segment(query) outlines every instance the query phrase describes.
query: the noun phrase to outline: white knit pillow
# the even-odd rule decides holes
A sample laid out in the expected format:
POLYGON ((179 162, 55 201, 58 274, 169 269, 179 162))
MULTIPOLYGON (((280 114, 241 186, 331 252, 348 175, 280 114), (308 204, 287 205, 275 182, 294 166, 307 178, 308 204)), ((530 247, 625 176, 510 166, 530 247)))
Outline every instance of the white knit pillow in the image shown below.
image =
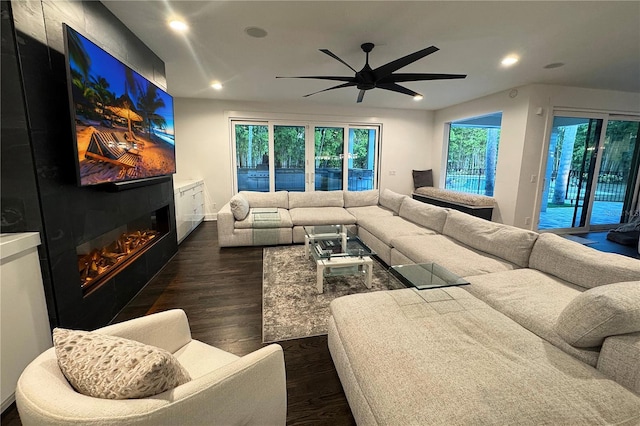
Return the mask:
POLYGON ((143 398, 155 395, 183 384, 191 380, 190 376, 173 355, 166 350, 131 340, 113 336, 89 332, 55 328, 53 332, 53 340, 59 367, 69 382, 79 393, 97 398, 114 399, 124 399, 143 398))
POLYGON ((239 221, 244 220, 247 216, 249 212, 250 208, 248 200, 240 194, 236 194, 231 198, 230 203, 230 208, 233 214, 235 219, 239 221))

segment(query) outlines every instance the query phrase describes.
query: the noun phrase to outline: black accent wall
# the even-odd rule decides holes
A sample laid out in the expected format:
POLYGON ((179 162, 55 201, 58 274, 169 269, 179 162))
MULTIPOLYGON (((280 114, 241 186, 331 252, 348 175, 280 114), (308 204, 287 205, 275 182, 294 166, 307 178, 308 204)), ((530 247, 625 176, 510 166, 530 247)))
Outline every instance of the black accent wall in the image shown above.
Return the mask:
POLYGON ((164 63, 99 2, 91 1, 2 1, 2 211, 3 215, 2 232, 39 231, 43 240, 39 251, 51 326, 90 329, 106 325, 167 262, 177 251, 172 180, 118 192, 110 192, 94 187, 78 187, 76 181, 71 118, 68 99, 62 23, 68 24, 153 82, 166 89, 164 63), (171 232, 132 264, 90 295, 83 297, 78 272, 76 246, 165 206, 169 206, 171 232))

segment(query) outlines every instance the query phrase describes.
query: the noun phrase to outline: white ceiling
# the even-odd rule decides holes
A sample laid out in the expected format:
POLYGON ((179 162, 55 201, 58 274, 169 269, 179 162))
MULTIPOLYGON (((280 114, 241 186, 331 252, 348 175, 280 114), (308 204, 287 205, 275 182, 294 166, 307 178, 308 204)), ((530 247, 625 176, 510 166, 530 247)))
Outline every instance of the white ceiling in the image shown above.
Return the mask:
POLYGON ((331 75, 352 76, 354 72, 317 49, 327 48, 357 69, 363 67, 365 57, 359 46, 365 41, 377 44, 369 58, 373 68, 434 44, 441 50, 404 68, 399 72, 456 73, 468 74, 467 79, 403 83, 407 87, 424 95, 424 100, 416 102, 409 96, 377 89, 368 91, 361 106, 368 107, 438 109, 518 86, 538 83, 635 92, 640 92, 640 1, 513 1, 509 2, 371 1, 153 1, 136 1, 102 1, 106 6, 166 63, 168 89, 173 96, 232 100, 319 103, 329 105, 355 105, 358 91, 355 87, 333 90, 302 99, 305 94, 335 86, 336 82, 316 80, 275 79, 276 76, 331 75), (171 15, 186 19, 190 28, 185 34, 176 34, 165 25, 171 15), (506 54, 519 54, 522 60, 512 68, 503 68, 499 62, 506 54), (243 30, 253 26, 263 28, 269 33, 265 38, 250 38, 243 30), (217 92, 208 86, 214 80, 222 81, 224 89, 217 92), (546 64, 564 62, 562 68, 544 69, 546 64))

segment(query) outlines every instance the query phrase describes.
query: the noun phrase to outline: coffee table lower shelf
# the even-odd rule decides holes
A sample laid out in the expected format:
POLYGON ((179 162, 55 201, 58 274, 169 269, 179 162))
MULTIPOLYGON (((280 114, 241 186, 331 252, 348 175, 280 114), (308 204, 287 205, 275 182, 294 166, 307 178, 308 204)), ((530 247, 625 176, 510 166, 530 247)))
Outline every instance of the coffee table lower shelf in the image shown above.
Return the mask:
POLYGON ((324 279, 325 276, 347 275, 354 275, 363 274, 365 279, 365 286, 370 289, 372 285, 373 265, 373 260, 367 256, 358 257, 348 256, 342 257, 337 256, 326 259, 316 259, 317 271, 317 289, 318 293, 323 293, 324 279))

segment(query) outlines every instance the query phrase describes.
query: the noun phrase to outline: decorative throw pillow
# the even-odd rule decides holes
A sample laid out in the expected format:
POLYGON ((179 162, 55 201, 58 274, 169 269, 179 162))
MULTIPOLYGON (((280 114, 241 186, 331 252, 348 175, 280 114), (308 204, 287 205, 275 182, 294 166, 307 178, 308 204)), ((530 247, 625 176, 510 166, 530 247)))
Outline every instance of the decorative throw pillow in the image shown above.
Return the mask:
POLYGON ((566 341, 573 346, 580 347, 593 347, 600 346, 606 337, 615 335, 631 333, 640 331, 640 281, 632 281, 599 286, 585 291, 572 300, 561 313, 556 323, 556 332, 566 341))
POLYGON ((123 399, 142 398, 152 396, 186 383, 191 380, 190 376, 173 355, 166 350, 131 340, 113 336, 89 332, 55 328, 53 332, 53 340, 59 367, 69 382, 79 393, 97 398, 114 399, 123 399))
POLYGON ((433 183, 432 168, 427 170, 413 170, 412 172, 414 184, 414 189, 421 187, 433 187, 433 183))
POLYGON ((230 207, 235 219, 238 220, 244 220, 247 216, 250 210, 248 201, 245 197, 240 194, 236 194, 231 198, 230 203, 230 207))

